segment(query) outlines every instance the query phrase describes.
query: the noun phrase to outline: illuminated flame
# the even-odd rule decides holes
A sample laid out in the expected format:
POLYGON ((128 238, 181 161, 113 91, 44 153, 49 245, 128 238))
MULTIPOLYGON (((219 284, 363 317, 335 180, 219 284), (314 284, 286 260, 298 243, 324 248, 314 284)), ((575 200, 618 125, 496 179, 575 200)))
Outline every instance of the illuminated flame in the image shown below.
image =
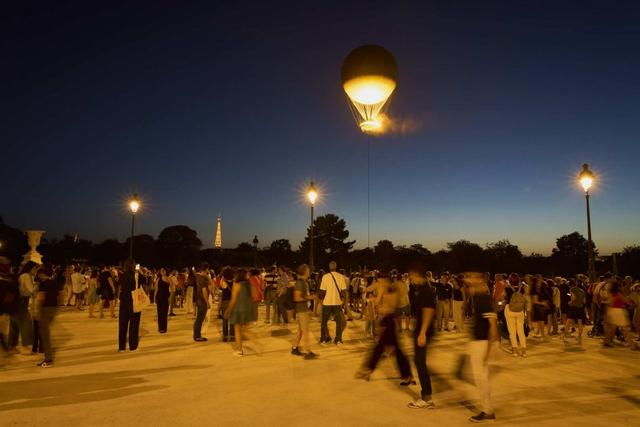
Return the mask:
POLYGON ((395 81, 383 76, 373 75, 359 77, 349 80, 344 83, 343 87, 359 117, 358 122, 362 131, 366 133, 379 134, 384 133, 385 129, 384 123, 385 118, 382 112, 384 106, 396 87, 395 81))

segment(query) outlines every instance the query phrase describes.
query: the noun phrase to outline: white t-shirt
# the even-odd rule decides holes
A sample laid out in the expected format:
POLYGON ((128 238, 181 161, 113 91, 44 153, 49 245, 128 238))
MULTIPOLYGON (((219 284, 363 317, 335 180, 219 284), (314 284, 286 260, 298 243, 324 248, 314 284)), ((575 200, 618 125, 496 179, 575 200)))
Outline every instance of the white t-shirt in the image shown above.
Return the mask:
POLYGON ((84 289, 84 275, 83 275, 79 272, 75 272, 71 274, 71 278, 72 288, 74 293, 81 293, 84 289))
POLYGON ((323 305, 329 306, 342 305, 342 300, 336 286, 342 291, 346 290, 347 288, 346 284, 347 282, 345 277, 339 273, 335 272, 331 272, 324 275, 321 281, 320 290, 326 291, 325 297, 323 301, 323 305))

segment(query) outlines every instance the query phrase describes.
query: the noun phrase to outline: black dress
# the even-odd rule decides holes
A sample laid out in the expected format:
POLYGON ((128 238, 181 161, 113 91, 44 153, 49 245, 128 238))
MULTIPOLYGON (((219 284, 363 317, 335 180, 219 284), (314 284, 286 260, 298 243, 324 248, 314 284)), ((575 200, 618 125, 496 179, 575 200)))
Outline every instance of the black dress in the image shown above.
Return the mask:
POLYGON ((167 325, 169 308, 169 304, 170 290, 169 283, 165 281, 160 277, 158 280, 158 290, 156 296, 156 302, 158 318, 158 329, 160 333, 165 333, 167 330, 167 325))

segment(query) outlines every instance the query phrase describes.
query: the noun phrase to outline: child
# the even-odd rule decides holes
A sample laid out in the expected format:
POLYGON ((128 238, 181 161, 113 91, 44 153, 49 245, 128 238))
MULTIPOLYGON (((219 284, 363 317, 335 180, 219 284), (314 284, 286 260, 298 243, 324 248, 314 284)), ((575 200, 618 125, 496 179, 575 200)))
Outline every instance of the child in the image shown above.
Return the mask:
POLYGON ((376 306, 375 297, 373 292, 366 292, 366 306, 364 311, 365 325, 365 332, 368 339, 374 339, 374 326, 376 315, 376 306))

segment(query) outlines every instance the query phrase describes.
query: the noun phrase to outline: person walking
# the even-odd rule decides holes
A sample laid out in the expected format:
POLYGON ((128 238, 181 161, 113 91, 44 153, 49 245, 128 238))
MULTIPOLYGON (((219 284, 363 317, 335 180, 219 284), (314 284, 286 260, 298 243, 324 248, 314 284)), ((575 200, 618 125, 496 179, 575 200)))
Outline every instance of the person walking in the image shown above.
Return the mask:
POLYGON ((166 333, 168 329, 168 321, 169 307, 170 289, 169 278, 164 268, 161 268, 156 280, 154 288, 155 299, 156 303, 157 315, 158 330, 160 334, 166 333))
POLYGON ((464 278, 471 297, 471 303, 473 307, 473 321, 472 339, 469 344, 469 358, 474 380, 478 388, 482 404, 482 411, 468 419, 473 422, 482 422, 496 419, 491 397, 491 393, 488 363, 493 343, 499 340, 497 317, 484 275, 480 273, 467 273, 464 278))
POLYGON ((193 305, 194 296, 195 280, 192 279, 193 272, 189 270, 185 271, 186 278, 186 285, 185 300, 186 312, 191 315, 194 314, 194 303, 193 305))
POLYGON ((586 301, 586 293, 576 282, 569 288, 569 298, 566 322, 564 326, 564 341, 567 342, 573 325, 575 323, 578 329, 578 334, 576 342, 580 346, 582 343, 583 325, 586 319, 585 305, 586 301))
MULTIPOLYGON (((221 297, 221 302, 220 309, 223 314, 225 313, 230 303, 234 281, 234 273, 233 268, 227 267, 222 270, 222 277, 220 281, 221 297)), ((222 322, 223 332, 223 342, 231 342, 235 340, 235 333, 233 324, 231 323, 229 319, 223 316, 222 322)))
POLYGON ((309 302, 312 298, 309 291, 309 286, 310 268, 305 264, 301 264, 297 270, 297 278, 294 289, 294 297, 296 317, 298 325, 298 331, 291 352, 292 355, 302 356, 307 360, 316 358, 318 356, 310 350, 310 336, 309 327, 310 315, 309 302), (302 352, 300 348, 301 341, 303 345, 302 352))
POLYGON ((89 306, 89 318, 96 318, 93 314, 96 305, 101 302, 98 293, 99 284, 98 281, 98 269, 93 268, 90 273, 88 283, 87 302, 89 306))
POLYGON ((209 300, 210 292, 211 280, 208 274, 209 266, 207 263, 202 263, 199 267, 196 277, 196 288, 195 286, 196 298, 195 302, 196 308, 196 317, 194 323, 193 336, 194 342, 203 342, 207 341, 207 338, 202 336, 202 326, 208 309, 210 309, 210 304, 209 300))
POLYGON ((101 301, 100 308, 100 318, 104 318, 103 310, 106 304, 110 308, 111 318, 116 319, 115 310, 115 305, 116 289, 115 280, 111 271, 107 267, 103 267, 102 271, 99 276, 99 289, 101 301))
POLYGON ((39 319, 38 327, 44 355, 44 359, 37 366, 44 368, 52 367, 54 362, 54 356, 51 338, 51 326, 56 315, 57 309, 58 297, 63 284, 64 278, 56 279, 51 265, 44 265, 38 272, 38 277, 39 287, 36 300, 39 319))
POLYGON ((457 333, 460 333, 464 331, 465 307, 465 303, 466 297, 462 280, 461 276, 453 276, 451 281, 453 288, 453 304, 452 308, 453 312, 453 316, 457 333))
POLYGON ((225 318, 230 319, 234 326, 235 330, 235 334, 236 348, 234 354, 238 356, 243 356, 243 335, 245 334, 247 325, 255 321, 254 315, 253 304, 252 288, 248 281, 248 275, 247 271, 243 269, 239 269, 236 273, 230 302, 224 314, 225 318))
POLYGON ((271 271, 265 276, 265 323, 268 324, 272 322, 272 316, 274 324, 276 322, 277 314, 277 268, 273 267, 271 271))
POLYGON ((133 302, 132 293, 138 285, 139 278, 133 260, 126 260, 124 266, 125 270, 119 279, 119 299, 120 303, 119 312, 119 332, 118 337, 119 351, 123 353, 126 349, 127 339, 128 337, 129 351, 133 352, 137 350, 139 342, 139 327, 142 313, 133 311, 133 302))
POLYGON ((432 386, 426 362, 427 352, 427 346, 433 336, 434 332, 433 322, 434 320, 437 302, 436 290, 430 284, 424 273, 424 269, 420 265, 416 265, 411 268, 409 272, 409 276, 412 292, 412 304, 416 319, 416 323, 414 331, 414 360, 421 388, 420 397, 416 399, 408 404, 409 408, 416 409, 435 409, 435 404, 432 399, 432 386))
POLYGON ((9 347, 15 352, 27 355, 32 353, 32 348, 34 337, 33 320, 29 310, 29 306, 31 298, 35 291, 35 286, 33 278, 38 268, 38 264, 32 261, 28 261, 22 268, 19 273, 18 278, 19 294, 20 292, 18 311, 11 316, 9 336, 9 347), (18 347, 19 338, 22 346, 18 347))
POLYGON ((337 346, 343 344, 342 339, 342 334, 344 326, 344 319, 341 307, 343 303, 346 290, 346 285, 341 275, 336 272, 337 264, 334 260, 329 263, 329 272, 322 277, 320 288, 320 293, 324 295, 322 298, 322 307, 321 334, 320 343, 323 344, 331 343, 331 338, 328 329, 328 322, 333 314, 336 324, 335 338, 334 342, 337 346))
POLYGON ((410 365, 399 344, 396 331, 397 327, 397 319, 396 315, 399 305, 399 297, 396 283, 392 283, 386 273, 381 273, 378 277, 378 289, 377 302, 381 319, 380 324, 381 332, 377 343, 373 350, 366 367, 363 367, 356 375, 357 378, 363 378, 368 381, 371 375, 374 371, 385 349, 389 348, 393 348, 395 352, 396 360, 401 376, 401 380, 400 385, 405 386, 416 383, 411 373, 410 365))

